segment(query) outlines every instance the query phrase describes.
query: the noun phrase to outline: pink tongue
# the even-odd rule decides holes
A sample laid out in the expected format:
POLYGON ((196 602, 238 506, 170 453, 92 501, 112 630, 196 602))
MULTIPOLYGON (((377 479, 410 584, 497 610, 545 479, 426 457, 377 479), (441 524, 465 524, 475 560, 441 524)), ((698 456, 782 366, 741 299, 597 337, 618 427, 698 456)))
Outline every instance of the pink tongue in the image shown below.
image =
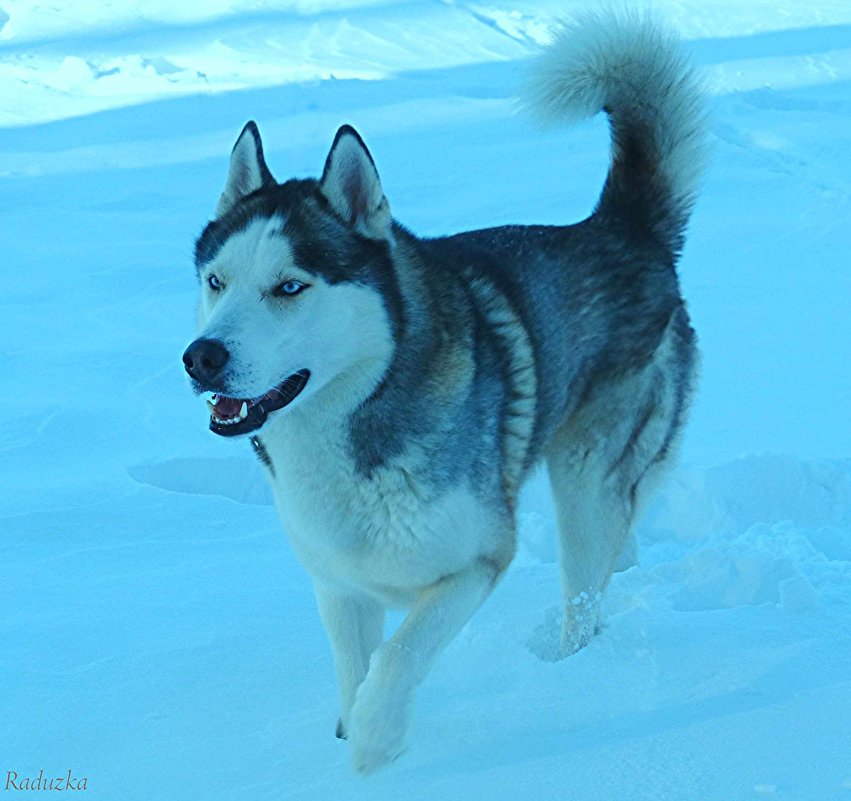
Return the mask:
POLYGON ((216 416, 220 419, 229 419, 235 417, 239 414, 243 400, 218 395, 215 404, 215 410, 216 416))

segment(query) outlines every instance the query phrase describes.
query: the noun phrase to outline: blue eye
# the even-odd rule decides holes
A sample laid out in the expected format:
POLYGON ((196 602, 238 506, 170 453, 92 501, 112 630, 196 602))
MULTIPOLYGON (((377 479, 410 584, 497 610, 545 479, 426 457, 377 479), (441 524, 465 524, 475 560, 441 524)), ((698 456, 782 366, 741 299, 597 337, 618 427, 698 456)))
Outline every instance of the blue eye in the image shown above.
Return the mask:
POLYGON ((222 283, 216 275, 212 274, 207 278, 207 283, 213 291, 218 292, 222 287, 222 283))
POLYGON ((273 294, 278 297, 287 296, 293 296, 298 294, 309 286, 293 279, 280 284, 273 289, 273 294))

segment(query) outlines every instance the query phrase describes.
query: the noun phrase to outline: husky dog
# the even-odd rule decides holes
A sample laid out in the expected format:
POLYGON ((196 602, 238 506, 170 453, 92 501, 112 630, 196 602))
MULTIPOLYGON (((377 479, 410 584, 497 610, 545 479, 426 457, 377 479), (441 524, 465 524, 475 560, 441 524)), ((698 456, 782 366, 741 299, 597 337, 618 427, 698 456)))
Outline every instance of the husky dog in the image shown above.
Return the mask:
POLYGON ((698 86, 671 36, 641 14, 588 15, 565 27, 539 59, 527 104, 548 118, 565 121, 607 112, 612 128, 612 163, 597 207, 585 221, 565 226, 507 226, 421 240, 393 219, 372 158, 358 133, 347 124, 338 130, 320 178, 276 183, 267 167, 257 126, 249 121, 234 146, 227 181, 214 216, 196 242, 195 259, 201 292, 197 337, 182 357, 196 392, 212 392, 210 430, 223 437, 247 436, 262 461, 293 549, 314 580, 319 612, 333 648, 342 708, 336 734, 349 740, 355 769, 369 773, 397 757, 404 746, 414 692, 448 642, 459 632, 508 567, 514 552, 518 490, 537 463, 546 462, 558 512, 564 615, 561 645, 564 656, 584 646, 599 628, 600 600, 643 499, 672 457, 695 374, 696 349, 675 270, 703 159, 705 128, 698 86), (399 629, 385 642, 383 627, 386 607, 409 609, 399 629))

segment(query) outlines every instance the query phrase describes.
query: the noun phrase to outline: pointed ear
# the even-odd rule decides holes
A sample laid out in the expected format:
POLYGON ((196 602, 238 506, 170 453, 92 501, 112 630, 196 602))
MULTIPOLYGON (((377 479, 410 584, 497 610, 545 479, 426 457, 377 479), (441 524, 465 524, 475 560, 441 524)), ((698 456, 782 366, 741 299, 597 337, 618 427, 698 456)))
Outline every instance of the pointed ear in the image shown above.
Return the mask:
POLYGON ((325 164, 320 184, 321 191, 336 213, 348 224, 360 233, 372 239, 387 239, 390 233, 391 219, 389 205, 384 195, 372 157, 355 129, 345 124, 338 130, 325 164))
POLYGON ((225 188, 219 200, 216 210, 216 216, 221 217, 226 213, 241 199, 265 185, 276 183, 265 162, 260 134, 255 121, 248 121, 237 140, 232 151, 228 176, 225 188))

